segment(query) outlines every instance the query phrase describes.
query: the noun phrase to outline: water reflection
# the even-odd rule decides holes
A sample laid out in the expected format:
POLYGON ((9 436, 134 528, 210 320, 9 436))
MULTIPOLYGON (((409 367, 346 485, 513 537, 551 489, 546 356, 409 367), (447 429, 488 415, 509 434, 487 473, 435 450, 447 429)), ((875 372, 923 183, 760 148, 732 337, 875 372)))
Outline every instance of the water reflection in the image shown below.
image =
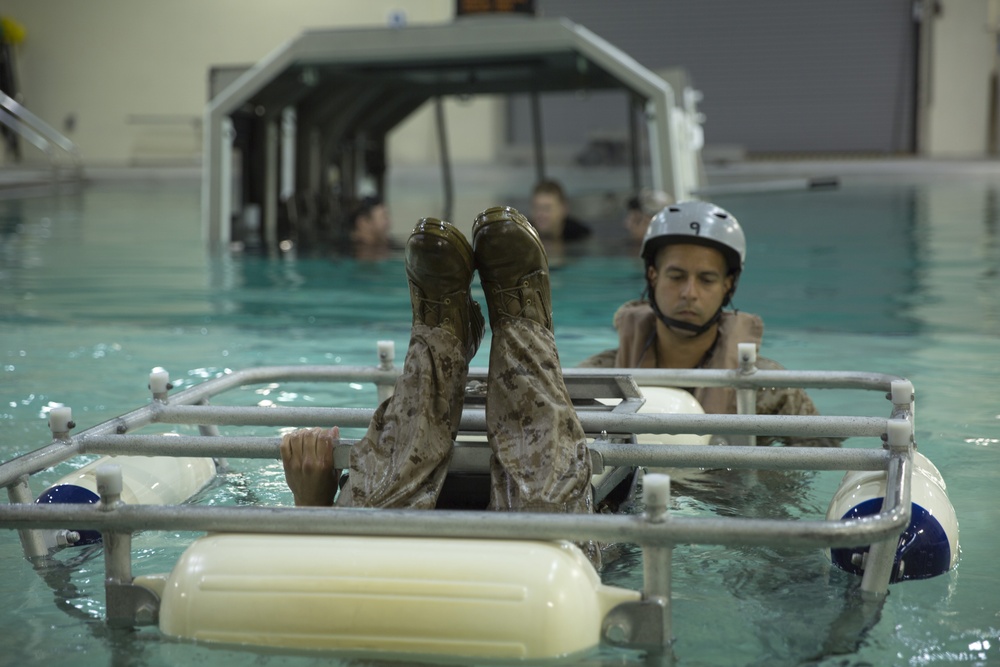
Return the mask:
POLYGON ((776 193, 765 197, 757 195, 733 195, 717 197, 715 202, 734 213, 745 230, 748 246, 746 267, 734 305, 763 315, 768 327, 805 327, 822 330, 853 330, 860 333, 907 334, 917 333, 921 322, 908 311, 907 301, 920 293, 919 225, 916 216, 918 189, 913 186, 871 186, 829 191, 776 193))
MULTIPOLYGON (((202 251, 197 191, 120 194, 96 190, 78 198, 54 201, 8 200, 0 202, 0 271, 5 317, 61 323, 115 319, 181 326, 210 324, 241 327, 322 326, 375 321, 407 322, 409 306, 400 252, 373 263, 340 256, 298 256, 291 252, 270 257, 245 253, 209 259, 202 251)), ((734 305, 763 316, 769 328, 912 335, 926 328, 972 327, 983 331, 1000 329, 1000 239, 1000 196, 994 186, 875 185, 847 187, 834 191, 718 196, 715 201, 738 216, 748 236, 747 267, 734 305), (973 298, 985 318, 965 323, 957 314, 973 298), (963 224, 978 217, 980 226, 963 224)), ((598 225, 595 242, 581 244, 551 259, 556 300, 582 301, 582 289, 569 280, 586 284, 588 314, 608 323, 616 307, 642 290, 642 276, 634 247, 598 225)))

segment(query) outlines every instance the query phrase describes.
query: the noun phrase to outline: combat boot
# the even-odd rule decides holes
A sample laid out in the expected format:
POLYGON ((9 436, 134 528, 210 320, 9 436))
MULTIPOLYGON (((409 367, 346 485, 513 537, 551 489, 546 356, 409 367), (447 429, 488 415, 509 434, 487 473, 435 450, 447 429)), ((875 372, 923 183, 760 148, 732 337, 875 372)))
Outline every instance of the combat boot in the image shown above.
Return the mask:
POLYGON ((405 250, 405 266, 409 284, 414 323, 444 329, 459 339, 466 351, 466 360, 472 360, 484 335, 484 321, 479 305, 470 297, 470 285, 475 269, 474 252, 465 236, 450 223, 433 218, 423 218, 416 225, 407 242, 405 250))
POLYGON ((495 328, 505 318, 524 318, 532 320, 552 331, 551 299, 547 257, 538 233, 525 217, 512 207, 490 207, 478 216, 473 226, 474 255, 487 303, 491 326, 495 328))

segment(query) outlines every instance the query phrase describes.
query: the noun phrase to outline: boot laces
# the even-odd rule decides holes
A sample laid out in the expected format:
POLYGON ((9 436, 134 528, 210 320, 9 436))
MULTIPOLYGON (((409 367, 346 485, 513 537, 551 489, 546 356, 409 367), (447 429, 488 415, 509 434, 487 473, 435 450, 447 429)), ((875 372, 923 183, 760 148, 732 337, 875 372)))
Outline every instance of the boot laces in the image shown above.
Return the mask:
POLYGON ((532 306, 531 287, 529 280, 523 280, 518 284, 508 288, 498 287, 493 288, 494 293, 500 297, 498 305, 500 306, 499 310, 508 315, 517 315, 524 310, 525 306, 532 306), (517 313, 513 312, 509 306, 517 306, 517 313))

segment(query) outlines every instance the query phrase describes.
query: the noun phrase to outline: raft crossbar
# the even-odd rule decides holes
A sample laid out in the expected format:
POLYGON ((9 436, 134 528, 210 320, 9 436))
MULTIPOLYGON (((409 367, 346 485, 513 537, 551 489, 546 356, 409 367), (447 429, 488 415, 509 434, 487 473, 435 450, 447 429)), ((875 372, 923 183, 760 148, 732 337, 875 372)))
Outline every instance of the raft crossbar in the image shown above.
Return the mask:
MULTIPOLYGON (((890 455, 883 449, 843 449, 829 448, 717 446, 617 443, 598 441, 590 444, 590 449, 599 453, 605 466, 647 465, 657 467, 685 467, 765 469, 780 470, 884 470, 890 455)), ((281 437, 263 436, 190 436, 125 434, 118 436, 80 436, 78 442, 80 454, 125 455, 171 456, 182 457, 196 456, 226 458, 279 459, 281 437)), ((343 468, 350 448, 357 440, 343 438, 335 456, 335 466, 343 468)), ((489 452, 488 443, 467 443, 458 441, 456 447, 475 447, 489 452)))
MULTIPOLYGON (((895 501, 876 515, 857 521, 790 521, 782 519, 753 519, 734 517, 672 517, 659 524, 647 524, 640 515, 595 515, 439 510, 435 511, 340 508, 334 511, 324 508, 123 505, 109 512, 96 505, 54 505, 10 504, 0 510, 0 525, 7 528, 23 529, 73 526, 84 529, 121 532, 156 530, 286 534, 329 534, 379 536, 541 540, 592 540, 658 546, 697 544, 812 547, 824 548, 861 546, 900 534, 909 521, 909 484, 902 477, 892 497, 895 501)), ((897 458, 890 465, 901 465, 897 458)))

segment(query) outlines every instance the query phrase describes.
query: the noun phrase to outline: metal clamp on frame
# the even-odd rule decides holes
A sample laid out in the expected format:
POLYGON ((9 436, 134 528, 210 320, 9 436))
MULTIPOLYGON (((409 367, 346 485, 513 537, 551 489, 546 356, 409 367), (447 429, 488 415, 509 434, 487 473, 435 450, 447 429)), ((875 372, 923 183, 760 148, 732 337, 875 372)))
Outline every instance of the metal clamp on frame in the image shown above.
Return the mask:
MULTIPOLYGON (((602 624, 602 637, 608 644, 657 652, 671 645, 673 641, 671 609, 672 545, 664 546, 642 545, 643 553, 644 581, 643 599, 637 602, 628 602, 618 605, 608 613, 602 624)), ((643 521, 652 524, 660 524, 667 521, 670 495, 670 476, 665 474, 651 473, 643 476, 643 496, 646 507, 643 521)))
MULTIPOLYGON (((107 622, 111 627, 125 628, 143 625, 154 625, 158 623, 159 598, 150 590, 134 585, 131 568, 131 532, 107 530, 102 532, 102 538, 105 562, 105 585, 107 608, 107 622)), ((98 507, 101 512, 114 512, 123 505, 121 498, 123 486, 121 468, 116 464, 104 464, 98 467, 96 474, 100 501, 98 507)))

